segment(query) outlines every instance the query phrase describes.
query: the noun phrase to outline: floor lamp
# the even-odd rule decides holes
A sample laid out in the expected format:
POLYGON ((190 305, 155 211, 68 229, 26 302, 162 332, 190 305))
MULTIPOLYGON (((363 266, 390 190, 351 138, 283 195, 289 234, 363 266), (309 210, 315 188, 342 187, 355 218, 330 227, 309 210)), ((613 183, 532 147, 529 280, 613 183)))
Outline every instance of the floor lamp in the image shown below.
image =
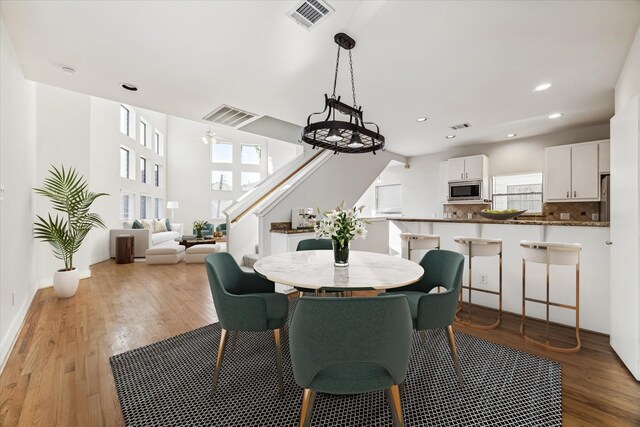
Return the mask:
POLYGON ((168 201, 167 204, 166 208, 171 210, 171 222, 174 222, 174 210, 179 208, 179 202, 177 201, 168 201))

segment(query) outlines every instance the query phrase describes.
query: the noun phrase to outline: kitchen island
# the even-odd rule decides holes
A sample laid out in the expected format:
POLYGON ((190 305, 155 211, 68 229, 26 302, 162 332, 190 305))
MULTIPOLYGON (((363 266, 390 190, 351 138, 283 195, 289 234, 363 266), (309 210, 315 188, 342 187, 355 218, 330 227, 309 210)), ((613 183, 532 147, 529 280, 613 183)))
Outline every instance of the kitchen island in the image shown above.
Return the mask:
MULTIPOLYGON (((390 218, 388 219, 402 232, 440 235, 442 249, 455 250, 454 236, 500 238, 503 242, 503 310, 517 314, 522 313, 522 251, 519 241, 526 240, 573 243, 580 243, 582 247, 580 258, 580 328, 609 334, 609 272, 610 268, 609 251, 609 226, 608 222, 588 221, 555 221, 520 219, 503 221, 482 219, 390 218)), ((550 299, 570 305, 575 303, 575 268, 563 266, 551 266, 550 299)), ((481 287, 494 290, 498 290, 498 257, 480 257, 473 260, 473 287, 481 287), (481 279, 486 277, 487 284, 482 283, 481 279)), ((545 300, 545 264, 527 263, 527 295, 545 300)), ((574 326, 574 312, 551 307, 550 317, 553 322, 574 326)), ((473 299, 474 303, 497 309, 497 297, 474 291, 473 299)), ((544 305, 527 303, 527 316, 544 319, 544 305)), ((413 252, 412 259, 418 261, 423 254, 413 252)), ((468 265, 466 260, 464 282, 468 282, 468 265)))

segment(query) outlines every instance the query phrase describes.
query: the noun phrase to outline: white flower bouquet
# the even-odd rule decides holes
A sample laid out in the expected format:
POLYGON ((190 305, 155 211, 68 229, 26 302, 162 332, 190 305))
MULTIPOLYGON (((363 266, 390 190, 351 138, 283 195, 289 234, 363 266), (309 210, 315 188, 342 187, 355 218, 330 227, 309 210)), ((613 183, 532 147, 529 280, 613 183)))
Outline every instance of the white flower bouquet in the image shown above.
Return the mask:
MULTIPOLYGON (((314 228, 316 239, 325 238, 331 238, 334 246, 334 254, 336 257, 336 265, 340 261, 347 266, 349 242, 354 239, 362 238, 366 237, 367 231, 365 227, 366 221, 359 218, 365 206, 357 207, 344 210, 344 201, 336 209, 322 213, 323 217, 317 221, 314 228)), ((319 217, 321 212, 318 209, 319 217)))

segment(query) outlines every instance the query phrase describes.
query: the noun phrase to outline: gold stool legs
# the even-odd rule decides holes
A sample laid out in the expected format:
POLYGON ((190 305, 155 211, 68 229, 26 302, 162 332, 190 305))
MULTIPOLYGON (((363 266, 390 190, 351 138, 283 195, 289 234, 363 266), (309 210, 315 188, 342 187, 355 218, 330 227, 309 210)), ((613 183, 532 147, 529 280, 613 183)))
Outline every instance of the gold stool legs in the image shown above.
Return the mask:
POLYGON ((549 249, 547 249, 546 276, 546 301, 526 297, 526 261, 523 257, 522 264, 522 317, 520 331, 526 342, 530 343, 547 350, 563 353, 574 353, 580 351, 581 347, 581 343, 579 333, 579 298, 580 294, 579 289, 579 261, 576 265, 576 305, 574 306, 552 302, 550 300, 550 274, 549 249), (549 335, 550 315, 549 317, 550 306, 575 310, 576 314, 575 326, 576 346, 570 348, 553 346, 549 343, 549 335), (545 340, 544 342, 530 338, 526 333, 526 301, 546 304, 545 340))
POLYGON ((469 279, 468 286, 461 285, 459 306, 456 312, 455 321, 456 323, 476 329, 481 330, 489 330, 497 328, 501 324, 502 310, 502 289, 503 285, 502 266, 502 250, 500 250, 499 257, 499 291, 497 292, 490 290, 478 288, 473 289, 472 282, 472 243, 468 242, 469 264, 468 273, 469 279), (493 324, 485 325, 481 325, 473 323, 472 318, 472 291, 477 291, 499 296, 498 297, 499 306, 497 319, 493 324), (463 290, 468 289, 468 305, 467 320, 465 321, 458 317, 458 313, 463 312, 463 290))

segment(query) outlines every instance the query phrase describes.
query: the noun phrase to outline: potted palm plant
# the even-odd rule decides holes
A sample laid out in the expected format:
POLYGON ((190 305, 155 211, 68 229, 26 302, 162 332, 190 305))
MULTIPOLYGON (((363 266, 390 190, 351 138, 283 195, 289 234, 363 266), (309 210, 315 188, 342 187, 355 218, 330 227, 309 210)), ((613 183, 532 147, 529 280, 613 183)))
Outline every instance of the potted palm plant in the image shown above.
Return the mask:
POLYGON ((54 291, 59 298, 66 298, 75 295, 79 282, 79 272, 73 265, 73 256, 78 250, 90 230, 96 227, 107 228, 98 214, 90 212, 91 205, 98 197, 108 195, 104 193, 94 193, 88 190, 88 185, 83 176, 79 174, 75 168, 68 168, 52 166, 48 177, 44 180, 42 188, 33 188, 36 193, 49 199, 54 210, 63 213, 54 217, 49 213, 47 219, 37 215, 37 220, 34 224, 34 237, 51 245, 55 257, 64 262, 64 268, 57 271, 54 275, 54 291))

